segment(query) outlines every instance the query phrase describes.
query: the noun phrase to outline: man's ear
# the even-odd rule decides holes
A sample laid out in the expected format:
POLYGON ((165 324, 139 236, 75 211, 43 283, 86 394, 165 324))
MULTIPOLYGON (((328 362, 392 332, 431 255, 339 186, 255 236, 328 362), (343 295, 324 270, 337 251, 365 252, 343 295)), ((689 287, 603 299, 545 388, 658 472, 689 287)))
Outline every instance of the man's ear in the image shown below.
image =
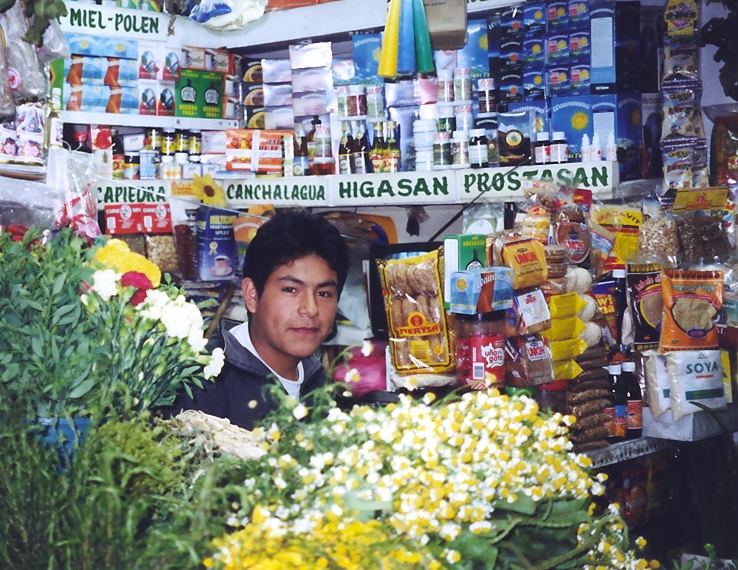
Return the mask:
POLYGON ((258 293, 255 284, 251 278, 243 278, 241 285, 245 306, 249 313, 254 313, 258 302, 258 293))

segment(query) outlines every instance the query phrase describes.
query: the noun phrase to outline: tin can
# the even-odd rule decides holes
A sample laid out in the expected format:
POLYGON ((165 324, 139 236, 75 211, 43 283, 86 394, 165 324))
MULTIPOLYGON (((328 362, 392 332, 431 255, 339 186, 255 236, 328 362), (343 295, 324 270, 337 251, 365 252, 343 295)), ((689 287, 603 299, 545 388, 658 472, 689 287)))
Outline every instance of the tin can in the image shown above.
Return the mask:
POLYGON ((139 153, 125 153, 125 161, 124 165, 123 178, 131 180, 134 179, 140 179, 140 157, 139 153))
POLYGON ((471 315, 456 315, 457 344, 456 363, 456 370, 457 380, 462 384, 467 385, 474 389, 486 389, 494 387, 498 388, 502 387, 504 379, 504 310, 492 313, 471 315))

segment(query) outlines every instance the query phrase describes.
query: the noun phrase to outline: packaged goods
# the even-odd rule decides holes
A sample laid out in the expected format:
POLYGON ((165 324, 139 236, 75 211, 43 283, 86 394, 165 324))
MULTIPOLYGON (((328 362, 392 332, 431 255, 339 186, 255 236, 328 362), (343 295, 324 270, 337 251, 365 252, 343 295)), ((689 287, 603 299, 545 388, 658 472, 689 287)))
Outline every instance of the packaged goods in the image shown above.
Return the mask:
POLYGON ((478 270, 461 271, 452 273, 450 283, 450 311, 459 314, 482 314, 511 308, 513 303, 513 295, 511 269, 503 267, 491 267, 478 270))
POLYGON ((723 220, 717 216, 703 216, 698 212, 683 215, 677 218, 677 227, 679 239, 684 258, 687 263, 696 263, 711 262, 717 260, 725 260, 733 250, 726 232, 723 227, 723 220))
POLYGON ((583 370, 575 360, 571 359, 572 360, 564 360, 553 362, 554 374, 555 378, 562 380, 570 380, 579 376, 583 370))
POLYGON ((592 277, 589 271, 581 267, 568 267, 564 279, 566 292, 574 292, 582 295, 590 291, 592 283, 592 277))
POLYGON ((659 355, 654 351, 649 351, 644 354, 644 361, 645 383, 649 407, 655 417, 671 409, 671 387, 668 368, 668 362, 666 357, 659 355))
POLYGON ((617 315, 615 305, 615 280, 609 275, 605 275, 594 282, 592 289, 592 297, 596 300, 598 313, 595 320, 600 324, 602 331, 603 338, 608 346, 612 347, 616 345, 618 336, 618 332, 617 315))
POLYGON ((581 355, 587 349, 587 344, 584 340, 577 338, 565 340, 553 341, 550 342, 550 348, 552 360, 556 362, 574 358, 581 355))
POLYGON ((586 213, 582 208, 572 205, 563 208, 559 211, 558 220, 555 225, 554 233, 555 241, 558 245, 564 246, 569 254, 570 263, 575 264, 580 264, 589 258, 590 254, 591 238, 590 229, 587 223, 586 213))
POLYGON ((590 264, 596 276, 602 275, 605 271, 605 265, 610 256, 615 240, 615 234, 608 229, 598 224, 591 221, 590 225, 591 235, 590 264))
POLYGON ((661 278, 662 286, 663 313, 659 346, 660 352, 718 348, 718 335, 715 320, 722 307, 723 295, 723 273, 719 271, 673 270, 664 270, 661 278))
POLYGON ((503 262, 512 269, 513 287, 519 289, 537 286, 545 282, 548 276, 548 272, 543 245, 533 240, 524 240, 508 242, 503 244, 501 249, 503 262))
POLYGON ((605 271, 624 266, 624 263, 637 257, 639 242, 638 238, 640 226, 643 222, 643 216, 640 209, 625 206, 605 205, 596 205, 592 207, 591 217, 593 222, 611 233, 614 237, 611 250, 608 256, 600 266, 605 271))
POLYGON ((625 465, 623 469, 622 477, 623 481, 623 499, 624 505, 623 516, 630 527, 638 527, 646 523, 647 503, 647 474, 643 463, 639 461, 635 461, 625 465))
POLYGON ((402 259, 378 260, 378 264, 389 328, 390 351, 393 365, 399 374, 430 373, 443 373, 453 369, 453 355, 446 318, 441 299, 441 261, 438 249, 428 253, 402 259))
POLYGON ((538 333, 549 328, 551 324, 551 315, 545 298, 542 291, 536 288, 521 294, 513 295, 513 307, 506 311, 506 335, 511 336, 522 334, 533 334, 538 333))
POLYGON ((597 304, 593 297, 589 295, 581 295, 581 297, 585 303, 583 307, 579 312, 578 315, 581 320, 585 322, 589 322, 593 320, 595 316, 597 309, 597 304))
POLYGON ((566 275, 566 273, 569 261, 569 254, 566 247, 559 245, 547 245, 543 247, 548 268, 548 275, 549 279, 556 278, 560 278, 566 275))
POLYGON ((639 248, 642 252, 652 254, 661 259, 670 261, 676 259, 680 252, 676 220, 670 216, 659 216, 645 219, 639 230, 639 248))
POLYGON ((634 346, 636 350, 641 352, 657 348, 663 307, 661 285, 661 270, 658 264, 628 264, 627 271, 628 298, 634 326, 634 346))
POLYGON ((537 401, 541 410, 547 410, 552 412, 567 413, 567 383, 564 381, 553 381, 539 386, 539 391, 537 401))
POLYGON ((162 272, 169 273, 174 273, 178 271, 178 262, 176 252, 174 237, 171 233, 167 235, 145 235, 146 256, 160 268, 162 272))
POLYGON ((504 378, 504 313, 489 313, 482 315, 458 315, 455 319, 457 345, 456 350, 456 376, 460 384, 467 385, 474 389, 487 389, 493 387, 502 387, 504 378))
POLYGON ((537 335, 531 335, 520 337, 508 337, 505 342, 505 382, 510 385, 519 387, 543 384, 553 380, 553 372, 548 343, 545 339, 537 335))
POLYGON ((237 216, 234 212, 206 206, 201 206, 197 211, 197 254, 199 278, 203 281, 219 281, 228 280, 233 278, 238 260, 237 251, 233 228, 233 223, 237 216))
POLYGON ((552 319, 550 328, 543 331, 542 334, 551 341, 565 340, 573 338, 579 335, 585 328, 584 322, 577 317, 566 317, 568 318, 552 319))
POLYGON ((672 86, 665 86, 663 90, 664 100, 664 117, 662 125, 662 141, 694 138, 704 138, 700 101, 701 97, 701 86, 697 83, 672 86))
POLYGON ((671 390, 670 395, 672 415, 675 421, 686 415, 702 410, 692 402, 697 402, 713 409, 725 407, 726 402, 723 384, 723 369, 719 350, 680 351, 667 354, 667 361, 671 390))
POLYGON ((566 294, 553 295, 548 299, 550 313, 553 319, 560 319, 574 316, 584 307, 585 302, 579 294, 575 292, 564 293, 566 294))

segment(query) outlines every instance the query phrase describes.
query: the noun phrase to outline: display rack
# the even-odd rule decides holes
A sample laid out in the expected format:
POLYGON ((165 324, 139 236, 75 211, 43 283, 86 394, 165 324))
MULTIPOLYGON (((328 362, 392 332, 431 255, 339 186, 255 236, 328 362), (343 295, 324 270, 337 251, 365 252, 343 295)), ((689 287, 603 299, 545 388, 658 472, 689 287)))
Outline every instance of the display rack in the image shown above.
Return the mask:
POLYGON ((191 129, 214 130, 233 128, 238 128, 238 120, 199 118, 126 114, 117 114, 79 111, 62 111, 62 119, 65 123, 86 124, 98 124, 114 126, 191 129))
POLYGON ((659 452, 673 447, 675 443, 668 440, 643 437, 636 439, 615 443, 607 447, 585 453, 593 462, 592 468, 599 468, 644 456, 659 452))

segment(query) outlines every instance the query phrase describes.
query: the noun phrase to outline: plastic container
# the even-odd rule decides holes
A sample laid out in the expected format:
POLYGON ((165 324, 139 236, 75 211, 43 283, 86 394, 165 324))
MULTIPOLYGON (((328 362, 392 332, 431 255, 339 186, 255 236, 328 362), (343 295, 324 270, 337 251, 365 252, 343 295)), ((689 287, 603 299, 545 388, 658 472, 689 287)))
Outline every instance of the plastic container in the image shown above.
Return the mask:
POLYGON ((140 154, 136 152, 125 153, 125 160, 124 165, 123 178, 129 180, 140 179, 140 154))
POLYGON ((454 168, 465 168, 469 167, 469 146, 468 131, 456 131, 453 133, 452 148, 452 164, 454 168))
POLYGON ((455 328, 457 337, 456 370, 457 379, 460 384, 467 385, 473 389, 502 388, 504 380, 504 350, 505 338, 504 331, 505 311, 497 311, 491 313, 471 315, 457 314, 455 320, 455 328))
POLYGON ((446 103, 454 102, 454 80, 453 71, 448 69, 440 69, 437 73, 437 102, 446 103))
POLYGON ((471 131, 474 127, 474 120, 472 112, 472 105, 457 105, 455 108, 455 127, 457 131, 471 131))
POLYGON ((534 148, 534 156, 536 164, 547 164, 551 162, 551 144, 549 140, 549 134, 546 132, 539 132, 536 141, 534 148))
POLYGON ((375 119, 383 119, 385 115, 384 88, 380 85, 372 85, 366 87, 366 98, 367 108, 366 113, 368 118, 375 119))
POLYGON ((494 113, 497 111, 496 104, 494 78, 480 78, 477 83, 477 90, 479 106, 479 113, 485 114, 490 113, 494 113))
POLYGON ((454 101, 459 102, 467 102, 472 100, 472 89, 471 70, 468 66, 455 69, 454 74, 454 101))
POLYGON ((474 129, 470 131, 469 152, 469 160, 471 168, 484 168, 489 167, 489 142, 486 136, 486 131, 483 129, 474 129))
POLYGON ((549 410, 553 412, 558 412, 563 414, 567 413, 567 390, 568 382, 565 380, 557 380, 552 382, 540 385, 537 401, 541 410, 549 410))
POLYGON ((349 87, 344 85, 345 86, 338 86, 336 89, 337 103, 337 112, 338 116, 344 118, 348 117, 348 101, 349 87))
POLYGON ((439 170, 449 168, 452 164, 452 147, 450 133, 446 131, 442 131, 435 134, 433 148, 433 168, 439 170))
POLYGON ((362 85, 350 85, 349 88, 347 100, 347 112, 349 117, 363 117, 367 116, 367 99, 365 87, 362 85))
POLYGON ((437 118, 437 131, 446 131, 450 133, 456 130, 456 122, 455 107, 451 104, 440 104, 436 106, 437 118))

